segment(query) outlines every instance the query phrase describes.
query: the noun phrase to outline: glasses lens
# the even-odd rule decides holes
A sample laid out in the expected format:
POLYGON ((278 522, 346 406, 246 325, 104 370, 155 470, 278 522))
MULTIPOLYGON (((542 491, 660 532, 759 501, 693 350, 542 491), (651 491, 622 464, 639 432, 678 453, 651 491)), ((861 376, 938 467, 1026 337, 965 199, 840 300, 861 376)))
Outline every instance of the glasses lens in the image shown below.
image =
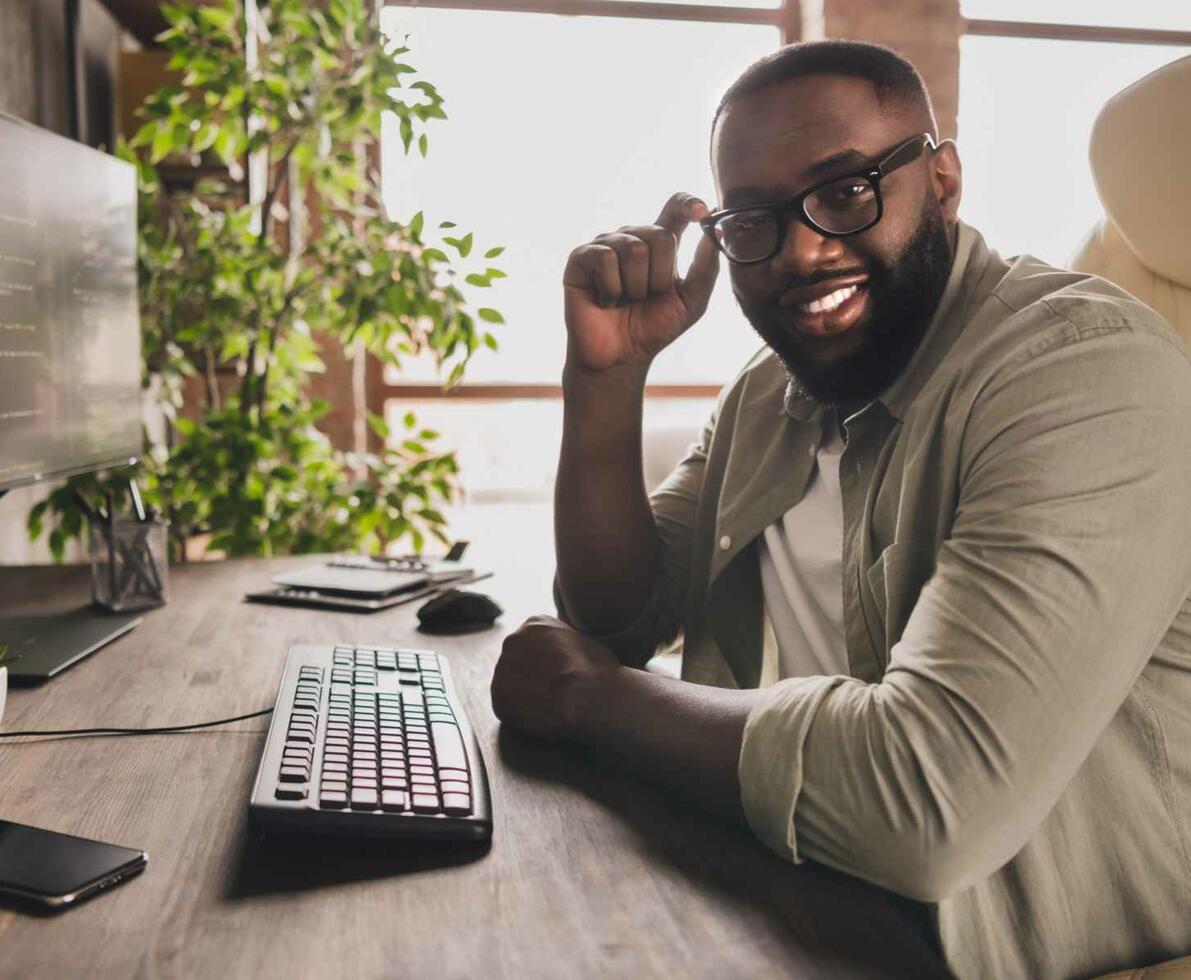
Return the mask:
POLYGON ((847 177, 824 186, 805 199, 804 206, 807 216, 822 229, 831 233, 844 234, 859 230, 877 221, 879 207, 876 189, 869 180, 863 177, 847 177))
POLYGON ((716 223, 714 230, 716 238, 728 258, 740 262, 756 261, 768 257, 776 247, 778 236, 778 225, 773 215, 765 211, 746 211, 726 216, 716 223))

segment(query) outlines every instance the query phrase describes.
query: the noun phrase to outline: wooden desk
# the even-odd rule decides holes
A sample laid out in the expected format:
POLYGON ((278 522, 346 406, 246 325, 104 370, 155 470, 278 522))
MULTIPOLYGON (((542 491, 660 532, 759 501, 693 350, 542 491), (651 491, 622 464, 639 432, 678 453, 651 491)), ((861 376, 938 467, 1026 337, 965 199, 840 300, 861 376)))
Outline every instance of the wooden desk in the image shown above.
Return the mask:
MULTIPOLYGON (((292 642, 372 641, 431 647, 447 654, 486 758, 493 792, 495 831, 490 849, 465 851, 369 845, 294 846, 247 836, 245 811, 266 727, 263 720, 187 735, 0 743, 0 817, 143 848, 151 855, 146 873, 61 916, 35 917, 0 906, 0 977, 184 977, 188 978, 347 977, 929 977, 946 975, 940 960, 919 932, 913 904, 826 868, 785 864, 744 833, 723 828, 685 804, 574 751, 500 732, 488 700, 488 685, 502 636, 532 612, 548 612, 549 526, 520 553, 473 548, 475 561, 498 572, 482 586, 508 610, 497 629, 469 637, 431 638, 417 633, 411 606, 367 616, 244 604, 239 597, 278 570, 308 559, 207 563, 171 569, 172 601, 130 634, 40 688, 10 690, 4 729, 168 725, 245 713, 272 704, 287 648, 292 642)), ((49 608, 87 590, 81 569, 0 569, 0 602, 49 608)))

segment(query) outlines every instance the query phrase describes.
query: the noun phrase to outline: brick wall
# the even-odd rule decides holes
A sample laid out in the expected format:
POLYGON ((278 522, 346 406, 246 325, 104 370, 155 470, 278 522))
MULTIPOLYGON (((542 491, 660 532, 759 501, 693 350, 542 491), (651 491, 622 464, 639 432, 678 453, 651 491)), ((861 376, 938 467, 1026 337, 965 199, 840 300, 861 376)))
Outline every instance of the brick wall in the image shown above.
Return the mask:
POLYGON ((884 0, 823 0, 823 32, 827 37, 863 40, 886 45, 911 60, 924 78, 931 96, 942 137, 955 137, 958 111, 959 38, 961 23, 958 0, 899 0, 895 3, 884 0))

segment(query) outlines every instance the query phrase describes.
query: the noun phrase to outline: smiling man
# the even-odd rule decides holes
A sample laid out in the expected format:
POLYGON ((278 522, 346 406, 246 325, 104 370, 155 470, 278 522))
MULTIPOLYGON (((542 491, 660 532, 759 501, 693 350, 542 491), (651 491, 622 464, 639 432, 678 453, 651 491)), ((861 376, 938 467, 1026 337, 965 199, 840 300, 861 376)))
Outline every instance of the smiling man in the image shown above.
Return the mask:
POLYGON ((506 640, 492 683, 493 707, 505 724, 602 751, 752 830, 788 861, 815 860, 927 903, 949 965, 960 977, 1078 977, 1191 952, 1191 505, 1191 365, 1168 325, 1144 305, 1102 280, 1055 269, 1027 256, 1007 262, 957 217, 962 175, 956 145, 938 141, 931 106, 915 69, 887 49, 847 41, 790 45, 749 69, 726 94, 711 133, 719 210, 679 192, 653 225, 627 226, 572 251, 564 277, 568 356, 564 371, 565 427, 556 491, 557 619, 534 617, 506 640), (741 309, 766 344, 725 390, 698 443, 652 496, 643 488, 640 413, 651 359, 703 315, 723 261, 741 309), (682 680, 639 669, 656 651, 682 638, 682 680), (692 221, 703 236, 684 277, 675 268, 676 241, 692 221))

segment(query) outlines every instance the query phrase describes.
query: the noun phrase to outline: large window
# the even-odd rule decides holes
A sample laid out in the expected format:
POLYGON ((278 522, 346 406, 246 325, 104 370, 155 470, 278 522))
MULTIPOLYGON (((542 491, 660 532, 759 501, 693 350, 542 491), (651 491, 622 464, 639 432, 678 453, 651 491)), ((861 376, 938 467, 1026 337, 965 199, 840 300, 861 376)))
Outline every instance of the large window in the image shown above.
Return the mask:
MULTIPOLYGON (((721 94, 744 67, 781 43, 776 26, 640 20, 391 6, 383 12, 386 30, 409 34, 410 60, 444 94, 449 120, 432 129, 429 157, 404 156, 396 132, 383 133, 383 169, 386 204, 402 220, 423 208, 428 218, 460 220, 483 242, 508 246, 498 261, 510 275, 489 290, 472 290, 477 299, 500 308, 508 324, 497 329, 501 350, 476 357, 467 377, 470 382, 558 382, 565 349, 561 280, 568 252, 598 234, 628 224, 651 224, 669 195, 683 189, 715 203, 707 150, 710 121, 721 94)), ((759 344, 737 309, 724 276, 702 321, 660 357, 650 377, 655 382, 722 384, 759 344)), ((679 268, 689 261, 700 230, 694 226, 684 237, 679 268)))
POLYGON ((1184 0, 1134 0, 1127 4, 1112 0, 964 0, 962 11, 969 18, 999 17, 999 22, 974 25, 990 33, 969 34, 961 39, 958 140, 964 167, 964 191, 960 214, 983 233, 991 246, 1006 256, 1027 252, 1053 264, 1064 265, 1102 214, 1088 164, 1088 145, 1094 118, 1109 97, 1148 73, 1191 52, 1191 3, 1184 0), (1179 31, 1168 38, 1178 44, 1160 44, 1165 36, 1152 29, 1179 31), (1119 40, 1087 40, 1116 36, 1119 40))
MULTIPOLYGON (((747 65, 783 43, 779 0, 719 2, 705 20, 688 8, 679 20, 668 16, 664 5, 622 1, 628 17, 604 3, 601 16, 566 16, 537 12, 392 6, 382 12, 382 26, 391 33, 408 36, 409 60, 444 95, 448 121, 432 128, 429 156, 404 155, 395 126, 382 133, 383 180, 388 210, 403 221, 422 209, 429 227, 446 218, 475 232, 477 244, 507 246, 497 262, 509 275, 489 289, 470 289, 476 304, 498 307, 507 324, 496 328, 501 349, 477 353, 466 378, 466 397, 419 399, 417 383, 434 380, 432 364, 409 364, 385 377, 390 415, 414 408, 421 419, 444 432, 457 450, 469 499, 548 499, 561 431, 560 377, 565 351, 561 280, 570 249, 625 224, 652 224, 669 195, 682 189, 716 203, 708 155, 710 121, 723 91, 747 65)), ((725 272, 702 321, 658 358, 651 373, 646 418, 651 444, 669 454, 696 436, 719 390, 761 344, 734 303, 725 272)), ((700 231, 692 226, 683 239, 678 266, 688 266, 700 231)), ((561 0, 557 7, 574 9, 573 0, 561 0)))

